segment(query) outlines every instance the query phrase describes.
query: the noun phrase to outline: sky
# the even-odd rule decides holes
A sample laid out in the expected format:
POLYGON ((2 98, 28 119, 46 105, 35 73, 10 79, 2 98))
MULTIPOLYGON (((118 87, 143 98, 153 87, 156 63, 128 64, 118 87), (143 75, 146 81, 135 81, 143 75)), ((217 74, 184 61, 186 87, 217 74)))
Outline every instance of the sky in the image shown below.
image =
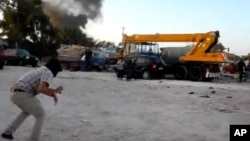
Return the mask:
MULTIPOLYGON (((225 47, 230 48, 230 52, 240 55, 244 55, 250 52, 250 0, 178 0, 105 0, 102 10, 102 19, 88 23, 86 30, 88 34, 98 39, 112 41, 117 43, 121 41, 122 35, 122 27, 125 27, 125 34, 136 34, 147 33, 151 34, 160 33, 204 33, 210 31, 218 30, 221 36, 220 41, 225 47)), ((168 46, 173 46, 170 42, 168 46)))

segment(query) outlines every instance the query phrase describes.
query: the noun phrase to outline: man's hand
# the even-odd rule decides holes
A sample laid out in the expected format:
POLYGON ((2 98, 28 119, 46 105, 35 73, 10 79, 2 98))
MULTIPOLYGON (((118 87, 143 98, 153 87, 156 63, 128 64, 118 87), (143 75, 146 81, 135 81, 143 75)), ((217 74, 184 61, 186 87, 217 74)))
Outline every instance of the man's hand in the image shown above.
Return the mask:
POLYGON ((55 89, 55 93, 57 93, 61 94, 62 92, 63 88, 64 87, 60 86, 55 89))

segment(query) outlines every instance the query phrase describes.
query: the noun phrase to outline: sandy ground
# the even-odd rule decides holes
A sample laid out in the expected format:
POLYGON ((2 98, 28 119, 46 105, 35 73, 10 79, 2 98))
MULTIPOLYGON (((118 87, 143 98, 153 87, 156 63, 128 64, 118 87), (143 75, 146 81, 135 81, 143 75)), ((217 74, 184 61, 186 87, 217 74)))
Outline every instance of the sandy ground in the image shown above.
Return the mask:
MULTIPOLYGON (((64 71, 53 82, 53 86, 63 85, 65 89, 59 97, 59 103, 55 107, 52 99, 43 95, 38 96, 42 102, 47 112, 46 120, 42 131, 41 141, 229 141, 229 124, 250 124, 250 82, 240 84, 228 78, 211 83, 168 80, 150 80, 152 81, 138 80, 129 82, 125 81, 118 81, 113 73, 81 72, 70 72, 64 71)), ((6 126, 20 111, 17 107, 10 102, 8 96, 10 86, 20 75, 32 69, 27 67, 14 67, 6 66, 4 70, 0 70, 0 130, 2 131, 6 126)), ((33 117, 29 117, 22 126, 18 129, 14 135, 16 141, 24 141, 29 135, 34 121, 33 117)))

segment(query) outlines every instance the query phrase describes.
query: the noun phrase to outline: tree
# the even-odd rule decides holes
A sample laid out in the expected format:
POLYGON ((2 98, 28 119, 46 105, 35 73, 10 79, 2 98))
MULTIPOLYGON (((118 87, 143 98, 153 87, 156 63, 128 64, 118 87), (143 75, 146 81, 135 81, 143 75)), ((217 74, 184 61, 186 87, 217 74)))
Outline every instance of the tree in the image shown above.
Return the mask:
POLYGON ((32 44, 31 52, 37 53, 41 53, 41 55, 48 55, 49 53, 54 51, 57 46, 59 46, 60 40, 58 33, 58 29, 55 28, 50 24, 49 19, 44 13, 42 9, 42 0, 3 0, 0 4, 1 11, 3 12, 3 19, 0 23, 0 28, 3 30, 2 35, 6 35, 12 46, 17 42, 20 48, 21 45, 26 46, 27 38, 29 38, 31 42, 28 43, 32 44))

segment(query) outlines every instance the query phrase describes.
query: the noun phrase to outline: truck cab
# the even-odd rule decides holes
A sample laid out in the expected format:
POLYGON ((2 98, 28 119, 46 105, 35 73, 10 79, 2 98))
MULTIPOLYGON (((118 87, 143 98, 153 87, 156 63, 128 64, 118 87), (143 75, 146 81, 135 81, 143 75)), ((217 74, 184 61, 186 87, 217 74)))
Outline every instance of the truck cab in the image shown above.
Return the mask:
POLYGON ((98 70, 100 71, 105 69, 107 61, 107 54, 105 52, 96 50, 94 50, 92 51, 91 64, 93 69, 98 70))

